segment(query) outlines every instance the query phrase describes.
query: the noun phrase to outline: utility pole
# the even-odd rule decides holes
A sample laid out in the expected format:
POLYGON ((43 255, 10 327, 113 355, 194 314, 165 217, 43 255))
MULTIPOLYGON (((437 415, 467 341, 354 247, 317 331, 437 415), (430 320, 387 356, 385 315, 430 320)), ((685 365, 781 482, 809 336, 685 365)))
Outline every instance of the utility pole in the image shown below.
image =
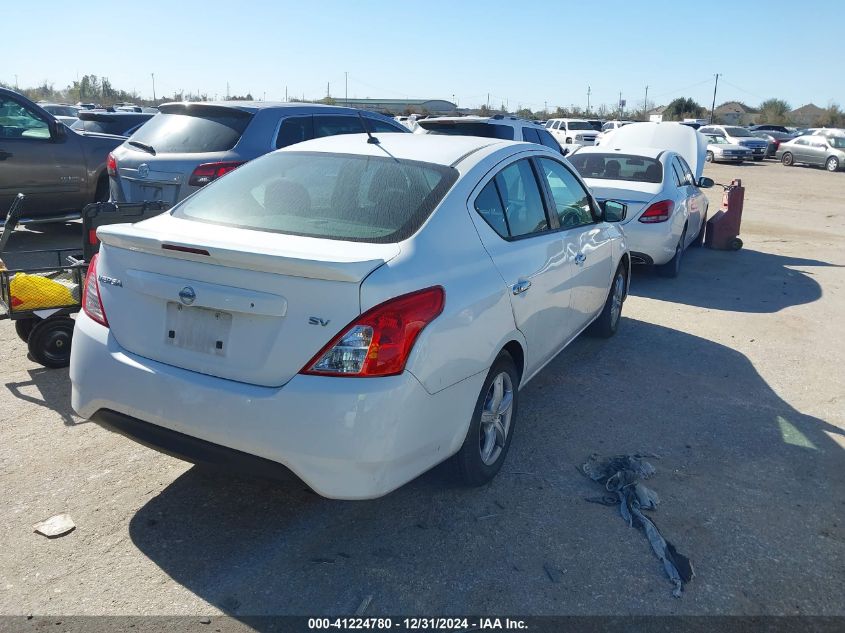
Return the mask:
POLYGON ((151 72, 152 84, 152 90, 153 102, 157 101, 156 100, 155 91, 155 74, 151 72))
POLYGON ((547 115, 548 111, 547 105, 547 101, 544 101, 544 115, 547 115))
POLYGON ((288 102, 288 87, 286 84, 285 89, 285 102, 288 102))
POLYGON ((487 95, 487 99, 486 106, 487 110, 489 110, 490 104, 490 94, 488 91, 487 95))
POLYGON ((227 101, 230 100, 230 86, 228 81, 227 80, 226 95, 226 99, 227 101))
POLYGON ((326 97, 327 99, 330 98, 330 82, 327 82, 327 92, 326 97))
POLYGON ((647 84, 645 87, 645 97, 643 110, 644 116, 647 112, 648 110, 648 103, 647 99, 648 91, 649 86, 647 84))
POLYGON ((712 105, 711 109, 710 122, 711 126, 713 124, 715 108, 715 104, 718 84, 718 81, 720 74, 716 72, 715 77, 715 81, 713 97, 712 105))
POLYGON ((15 74, 15 88, 17 92, 19 90, 18 81, 18 76, 19 75, 15 74))
POLYGON ((345 74, 345 104, 348 108, 348 71, 346 71, 345 74))
POLYGON ((590 102, 591 88, 588 84, 587 97, 587 106, 586 113, 589 114, 590 110, 590 102))

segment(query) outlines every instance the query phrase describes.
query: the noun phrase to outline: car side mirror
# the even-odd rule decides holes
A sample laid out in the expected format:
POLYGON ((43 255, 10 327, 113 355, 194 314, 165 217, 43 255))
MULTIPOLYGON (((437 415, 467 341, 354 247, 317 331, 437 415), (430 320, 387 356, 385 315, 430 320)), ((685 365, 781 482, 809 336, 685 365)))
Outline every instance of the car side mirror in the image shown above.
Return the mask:
POLYGON ((53 120, 50 124, 51 139, 55 142, 61 141, 66 138, 67 134, 67 130, 65 124, 57 120, 53 120))
POLYGON ((613 200, 608 200, 598 203, 602 210, 602 219, 607 222, 620 222, 625 219, 627 212, 627 205, 623 203, 613 200))
POLYGON ((697 183, 699 188, 710 188, 714 186, 716 182, 712 179, 707 177, 701 177, 697 183))

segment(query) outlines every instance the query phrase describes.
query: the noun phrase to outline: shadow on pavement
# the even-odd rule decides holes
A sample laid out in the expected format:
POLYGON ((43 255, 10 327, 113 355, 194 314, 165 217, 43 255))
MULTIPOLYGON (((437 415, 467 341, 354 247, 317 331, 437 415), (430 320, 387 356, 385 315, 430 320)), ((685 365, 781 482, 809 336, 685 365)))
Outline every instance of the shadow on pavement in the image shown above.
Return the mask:
POLYGON ((530 613, 535 614, 760 614, 841 612, 843 529, 845 455, 840 428, 796 411, 770 388, 745 356, 725 346, 672 329, 625 318, 618 336, 609 341, 578 339, 521 392, 520 418, 509 456, 499 477, 483 488, 461 489, 448 484, 441 466, 382 499, 362 502, 326 501, 296 484, 283 485, 208 473, 196 467, 183 474, 137 511, 128 528, 134 545, 179 584, 226 613, 238 617, 271 614, 353 614, 368 596, 373 600, 366 614, 530 613), (583 502, 584 497, 601 493, 576 470, 593 451, 608 455, 648 450, 661 456, 652 484, 664 501, 655 517, 663 533, 694 561, 698 575, 680 601, 671 598, 671 587, 642 535, 626 526, 614 509, 583 502))
POLYGON ((707 249, 688 249, 685 253, 680 274, 676 279, 661 278, 650 266, 634 266, 630 294, 637 296, 712 309, 738 312, 765 313, 776 312, 788 307, 817 301, 822 295, 821 285, 813 278, 813 267, 841 267, 817 260, 776 255, 745 249, 737 251, 718 251, 707 249))
POLYGON ((9 382, 4 385, 15 398, 50 409, 58 413, 66 426, 76 426, 86 422, 75 415, 70 405, 70 394, 71 386, 67 369, 55 369, 39 368, 28 370, 31 380, 19 382, 9 382))

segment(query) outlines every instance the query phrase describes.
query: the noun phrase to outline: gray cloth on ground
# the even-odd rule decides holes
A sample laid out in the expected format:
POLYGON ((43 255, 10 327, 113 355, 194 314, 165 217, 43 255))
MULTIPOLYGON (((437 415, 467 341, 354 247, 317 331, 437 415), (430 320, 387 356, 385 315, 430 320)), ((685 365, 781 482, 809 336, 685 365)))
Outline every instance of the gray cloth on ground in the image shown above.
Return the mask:
POLYGON ((607 491, 616 494, 616 501, 607 496, 585 498, 586 501, 605 505, 618 504, 621 516, 632 527, 642 528, 653 550, 662 563, 667 574, 674 585, 673 595, 677 598, 681 596, 685 584, 689 583, 695 575, 691 561, 677 551, 672 543, 664 539, 653 520, 643 514, 641 510, 655 510, 660 501, 657 493, 640 482, 639 479, 648 479, 657 472, 654 467, 642 458, 657 456, 644 454, 622 455, 603 460, 593 453, 582 467, 582 471, 589 479, 604 485, 607 491))

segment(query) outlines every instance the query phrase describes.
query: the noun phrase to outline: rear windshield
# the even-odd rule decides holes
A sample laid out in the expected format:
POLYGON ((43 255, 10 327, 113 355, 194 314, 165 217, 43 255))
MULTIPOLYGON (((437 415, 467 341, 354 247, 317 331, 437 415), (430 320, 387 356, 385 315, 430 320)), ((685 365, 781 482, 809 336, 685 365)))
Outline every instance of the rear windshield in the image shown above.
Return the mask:
POLYGON ((566 123, 567 129, 572 130, 586 130, 597 131, 591 123, 587 121, 571 121, 566 123))
POLYGON ((645 182, 659 184, 663 179, 663 168, 660 162, 651 158, 624 154, 576 153, 567 157, 571 163, 583 178, 645 182))
POLYGON ((257 230, 312 237, 361 242, 388 243, 406 239, 419 229, 457 178, 457 171, 445 166, 390 158, 306 152, 275 152, 250 162, 202 189, 174 209, 173 216, 199 221, 257 230))
POLYGON ((724 129, 729 136, 736 137, 751 137, 753 136, 750 131, 744 128, 738 127, 725 127, 724 129))
POLYGON ((126 116, 120 115, 112 118, 102 118, 105 120, 97 120, 79 119, 72 124, 72 128, 90 132, 120 135, 125 135, 127 131, 133 128, 139 124, 150 119, 150 117, 141 115, 137 116, 130 115, 126 116))
POLYGON ((472 136, 510 140, 514 140, 514 128, 510 126, 483 122, 443 121, 430 121, 422 120, 417 123, 430 133, 435 134, 467 136, 472 136))
POLYGON ((193 105, 191 106, 172 106, 155 116, 134 134, 132 139, 150 146, 158 153, 197 153, 229 151, 237 144, 253 115, 238 109, 212 106, 193 105))

